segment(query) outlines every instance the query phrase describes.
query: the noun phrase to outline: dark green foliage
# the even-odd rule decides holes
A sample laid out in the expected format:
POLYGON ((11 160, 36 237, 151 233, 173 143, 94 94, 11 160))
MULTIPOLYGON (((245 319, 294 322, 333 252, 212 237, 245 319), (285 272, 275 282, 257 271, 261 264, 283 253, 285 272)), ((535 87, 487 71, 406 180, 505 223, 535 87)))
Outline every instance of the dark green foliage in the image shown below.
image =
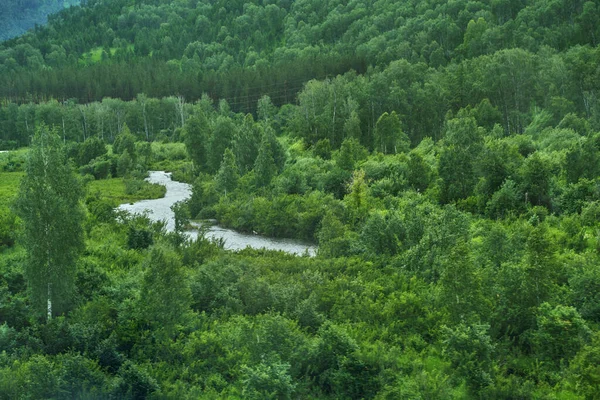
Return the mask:
POLYGON ((307 358, 307 375, 311 377, 322 389, 326 393, 336 393, 342 387, 337 387, 336 383, 337 374, 345 367, 344 362, 347 358, 352 357, 358 346, 341 328, 332 324, 326 324, 320 328, 318 335, 318 339, 307 358))
POLYGON ((89 138, 80 145, 78 151, 77 164, 81 166, 85 165, 89 163, 94 159, 106 154, 107 150, 105 144, 98 137, 89 138))
POLYGON ((252 169, 258 154, 261 137, 261 130, 259 125, 255 123, 251 114, 245 116, 243 124, 236 133, 232 149, 241 172, 246 172, 252 169))
POLYGON ((200 213, 204 211, 218 201, 218 194, 215 188, 215 185, 213 181, 206 180, 201 176, 195 180, 192 186, 192 194, 188 204, 189 204, 190 216, 194 218, 198 217, 200 213))
POLYGON ((60 379, 61 395, 76 398, 82 398, 99 396, 104 390, 107 378, 101 370, 96 362, 79 354, 67 353, 58 357, 55 363, 61 366, 60 371, 61 375, 60 379))
POLYGON ((115 389, 114 394, 120 398, 138 400, 146 399, 151 394, 159 389, 157 382, 143 369, 130 362, 126 362, 118 371, 118 380, 115 389))
POLYGON ((319 254, 328 257, 337 257, 349 254, 350 250, 351 240, 349 237, 346 226, 332 213, 330 211, 322 220, 320 229, 317 235, 319 246, 319 254))
POLYGON ((237 312, 240 301, 235 290, 235 286, 242 272, 238 265, 229 265, 221 263, 215 261, 201 266, 194 280, 191 285, 192 297, 192 307, 194 310, 201 311, 213 312, 220 309, 232 309, 237 312))
POLYGON ((255 184, 259 187, 264 187, 269 185, 276 174, 278 169, 275 160, 275 152, 273 148, 272 143, 267 137, 264 137, 259 148, 257 157, 254 166, 255 184))
POLYGON ((450 251, 443 263, 440 274, 441 294, 440 292, 441 301, 448 311, 450 319, 455 323, 476 320, 478 316, 486 315, 485 304, 481 282, 482 278, 479 274, 473 260, 468 247, 465 242, 458 242, 450 251))
POLYGON ((291 399, 295 389, 295 386, 289 373, 290 365, 282 362, 275 357, 270 356, 254 367, 243 366, 242 372, 243 376, 242 380, 243 384, 243 389, 242 393, 245 398, 252 399, 291 399))
POLYGON ((313 151, 315 155, 316 156, 320 157, 325 160, 327 160, 331 158, 331 144, 329 139, 320 139, 314 146, 313 151))
POLYGON ((128 231, 128 237, 127 241, 129 249, 144 249, 148 247, 153 244, 153 240, 151 232, 145 229, 139 229, 134 227, 130 227, 128 231))
POLYGON ((533 335, 532 339, 537 354, 541 359, 558 364, 572 358, 589 339, 590 335, 590 331, 585 322, 575 308, 561 305, 554 307, 547 303, 543 303, 538 309, 537 314, 537 328, 533 335))
POLYGON ((115 139, 112 150, 114 155, 122 155, 126 152, 132 158, 136 156, 135 149, 135 137, 131 133, 127 125, 124 125, 121 132, 115 139))
POLYGON ((491 218, 503 218, 513 215, 517 215, 525 208, 525 196, 518 188, 514 182, 510 180, 506 180, 500 189, 493 194, 486 207, 486 214, 491 218))
POLYGON ((523 191, 525 194, 525 200, 534 206, 537 205, 549 208, 551 207, 550 198, 551 172, 548 163, 541 159, 540 155, 536 152, 525 160, 522 167, 523 185, 523 191))
POLYGON ((0 251, 4 248, 8 247, 12 247, 15 243, 16 237, 17 224, 17 220, 16 215, 10 213, 8 209, 3 209, 5 210, 0 210, 0 251))
POLYGON ((350 183, 352 177, 352 173, 348 171, 342 169, 336 166, 324 176, 323 188, 327 193, 331 193, 334 197, 338 199, 342 199, 347 192, 349 183, 350 183))
POLYGON ((170 249, 159 246, 154 246, 143 264, 144 273, 140 293, 140 299, 138 309, 142 319, 151 323, 153 328, 171 334, 175 329, 176 324, 183 322, 183 318, 189 309, 191 299, 190 292, 186 282, 186 275, 178 255, 170 249))
POLYGON ((354 168, 357 162, 367 158, 367 152, 365 148, 361 146, 357 140, 353 138, 348 138, 343 141, 335 159, 338 167, 344 170, 350 171, 354 170, 354 168))
POLYGON ((600 321, 600 268, 596 265, 585 265, 585 269, 571 278, 570 286, 572 287, 572 303, 576 306, 578 311, 585 320, 596 322, 600 321))
POLYGON ((199 171, 204 171, 207 167, 208 163, 207 160, 208 130, 207 122, 204 115, 201 111, 199 114, 193 116, 186 121, 186 125, 184 127, 184 140, 188 154, 192 160, 196 169, 199 171))
POLYGON ((154 233, 149 218, 145 215, 135 215, 128 221, 127 238, 127 244, 130 249, 146 249, 154 243, 154 233))
MULTIPOLYGON (((226 194, 236 189, 239 179, 238 169, 235 156, 229 148, 225 150, 221 164, 221 165, 215 177, 216 189, 226 194)), ((258 172, 261 172, 260 167, 258 172)))
POLYGON ((125 150, 118 159, 117 166, 117 175, 120 177, 127 177, 134 167, 133 160, 129 152, 125 150))
POLYGON ((219 169, 225 150, 232 147, 233 141, 236 134, 237 128, 229 117, 219 116, 215 122, 214 128, 208 142, 207 163, 208 172, 215 173, 219 169))
POLYGON ((361 232, 361 240, 370 253, 377 255, 396 255, 402 248, 405 234, 403 224, 397 213, 390 213, 383 215, 381 213, 375 212, 366 220, 361 232))
POLYGON ((479 395, 481 391, 492 384, 492 363, 495 347, 488 333, 489 326, 476 324, 472 325, 466 325, 461 322, 455 329, 443 328, 444 332, 444 343, 445 349, 452 363, 453 368, 457 368, 461 376, 465 377, 469 391, 475 396, 479 395))
MULTIPOLYGON (((78 169, 81 175, 92 175, 96 179, 107 179, 111 175, 112 165, 111 161, 106 159, 98 159, 93 162, 78 169)), ((117 165, 117 169, 123 169, 126 171, 129 166, 123 164, 120 168, 117 165)), ((120 172, 124 172, 123 170, 120 172)))
POLYGON ((590 343, 583 347, 581 351, 576 356, 571 366, 572 378, 576 387, 578 387, 582 394, 588 398, 593 398, 598 394, 596 389, 600 383, 600 380, 597 373, 600 360, 599 344, 600 338, 596 332, 593 337, 590 343))
POLYGON ((431 179, 431 170, 430 166, 426 163, 421 155, 415 152, 411 152, 407 165, 407 179, 412 188, 418 191, 422 191, 426 190, 430 183, 431 179))
MULTIPOLYGON (((0 155, 0 398, 151 398, 416 399, 593 398, 597 397, 600 239, 600 135, 598 7, 594 1, 501 0, 489 2, 457 1, 237 1, 89 0, 84 8, 71 8, 26 36, 0 44, 0 149, 26 146, 43 124, 53 127, 86 180, 123 176, 126 194, 153 198, 161 190, 143 181, 148 169, 170 171, 175 179, 193 184, 191 199, 174 204, 175 233, 166 233, 164 224, 113 209, 112 193, 94 193, 86 198, 87 215, 76 239, 86 242, 86 251, 69 269, 74 286, 69 313, 44 323, 34 317, 26 252, 15 238, 31 239, 27 226, 10 208, 28 149, 0 155), (263 250, 226 251, 222 240, 213 241, 205 222, 196 241, 188 240, 189 217, 217 219, 218 225, 253 234, 318 242, 316 258, 263 250)), ((60 218, 72 222, 79 214, 75 202, 60 218)), ((56 245, 71 244, 69 232, 56 245)), ((0 7, 0 20, 12 9, 0 7)), ((67 168, 66 159, 51 172, 67 168)))
POLYGON ((600 160, 598 158, 598 150, 591 139, 587 139, 582 143, 571 149, 567 152, 564 166, 567 180, 570 183, 574 183, 583 178, 592 179, 598 175, 598 165, 600 160))
POLYGON ((476 175, 475 166, 483 148, 482 136, 473 118, 458 118, 449 121, 446 134, 445 145, 440 155, 439 166, 439 174, 442 179, 442 187, 441 200, 444 202, 450 202, 461 199, 465 199, 471 195, 476 183, 476 175))

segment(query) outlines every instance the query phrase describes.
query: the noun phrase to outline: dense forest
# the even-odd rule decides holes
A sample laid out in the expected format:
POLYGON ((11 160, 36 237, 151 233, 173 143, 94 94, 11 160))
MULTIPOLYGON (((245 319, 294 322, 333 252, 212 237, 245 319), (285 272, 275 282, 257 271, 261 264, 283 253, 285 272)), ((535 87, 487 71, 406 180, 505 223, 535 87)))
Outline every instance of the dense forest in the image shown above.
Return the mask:
POLYGON ((599 399, 600 379, 600 1, 535 0, 365 1, 92 0, 49 17, 49 24, 0 44, 0 151, 0 186, 0 398, 157 399, 237 398, 252 399, 599 399), (191 221, 214 220, 223 226, 272 237, 302 239, 319 245, 315 258, 251 248, 234 253, 202 233, 193 241, 184 234, 191 221), (164 196, 164 188, 144 182, 148 170, 171 170, 174 179, 191 184, 192 198, 174 206, 175 232, 168 232, 163 223, 114 209, 120 203, 164 196))
POLYGON ((47 16, 60 11, 68 7, 81 4, 81 0, 3 0, 0 10, 0 41, 12 38, 21 35, 26 31, 39 25, 44 25, 47 21, 47 16))

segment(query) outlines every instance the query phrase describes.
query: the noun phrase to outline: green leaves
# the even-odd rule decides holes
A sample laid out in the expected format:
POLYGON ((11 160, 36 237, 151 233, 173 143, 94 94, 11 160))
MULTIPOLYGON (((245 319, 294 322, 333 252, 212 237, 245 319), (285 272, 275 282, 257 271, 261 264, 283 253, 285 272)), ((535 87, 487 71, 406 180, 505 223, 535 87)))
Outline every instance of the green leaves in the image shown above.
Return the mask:
POLYGON ((176 325, 183 322, 184 317, 190 309, 191 293, 186 279, 187 275, 177 254, 173 250, 158 244, 151 249, 143 265, 144 271, 138 307, 142 319, 149 322, 153 328, 169 335, 176 331, 176 325))
POLYGON ((548 303, 542 303, 537 311, 537 328, 532 335, 532 340, 537 354, 541 359, 546 360, 555 364, 565 363, 575 355, 580 349, 585 344, 590 340, 590 331, 586 323, 576 309, 572 307, 561 305, 553 306, 548 303))
POLYGON ((80 202, 83 192, 80 184, 73 172, 64 152, 60 138, 54 133, 42 126, 34 136, 26 167, 26 175, 22 181, 15 208, 23 223, 23 232, 22 243, 27 250, 28 260, 25 273, 31 293, 33 303, 38 311, 42 311, 47 303, 49 317, 52 311, 62 312, 68 309, 74 289, 75 263, 80 252, 84 246, 84 236, 82 226, 84 215, 80 202))
POLYGON ((376 125, 375 132, 374 149, 385 154, 395 154, 401 152, 406 152, 409 150, 410 142, 409 138, 401 129, 401 123, 395 111, 392 111, 391 114, 383 113, 378 120, 376 125))
POLYGON ((209 136, 208 123, 203 113, 199 112, 188 119, 184 127, 184 140, 188 154, 192 161, 195 168, 199 171, 205 171, 208 165, 207 156, 208 148, 207 150, 209 136))
POLYGON ((466 325, 462 323, 452 329, 444 326, 442 329, 444 333, 444 344, 445 352, 452 362, 453 368, 456 368, 459 374, 466 379, 467 385, 470 391, 474 395, 478 395, 480 391, 491 385, 493 381, 492 370, 495 347, 489 335, 489 325, 481 324, 466 325))
POLYGON ((215 176, 216 189, 226 194, 236 189, 239 179, 238 169, 235 156, 231 150, 228 147, 225 151, 219 170, 215 176))

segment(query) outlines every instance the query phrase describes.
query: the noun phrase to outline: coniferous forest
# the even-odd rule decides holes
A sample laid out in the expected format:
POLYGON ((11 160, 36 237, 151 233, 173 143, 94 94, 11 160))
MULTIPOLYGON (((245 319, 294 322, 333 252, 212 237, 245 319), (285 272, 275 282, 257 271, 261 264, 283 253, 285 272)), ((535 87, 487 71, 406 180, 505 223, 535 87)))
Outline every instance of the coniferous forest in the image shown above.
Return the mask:
POLYGON ((63 10, 21 35, 0 43, 0 399, 600 399, 600 1, 560 0, 320 0, 119 0, 55 1, 13 0, 0 10, 0 40, 18 34, 13 21, 34 19, 33 13, 63 10), (232 251, 201 229, 196 241, 185 235, 194 222, 216 220, 220 226, 267 237, 299 239, 319 246, 315 256, 256 249, 232 251), (175 231, 143 214, 131 214, 116 208, 119 204, 165 197, 165 187, 144 181, 150 171, 170 171, 174 180, 191 184, 191 198, 174 205, 175 231))

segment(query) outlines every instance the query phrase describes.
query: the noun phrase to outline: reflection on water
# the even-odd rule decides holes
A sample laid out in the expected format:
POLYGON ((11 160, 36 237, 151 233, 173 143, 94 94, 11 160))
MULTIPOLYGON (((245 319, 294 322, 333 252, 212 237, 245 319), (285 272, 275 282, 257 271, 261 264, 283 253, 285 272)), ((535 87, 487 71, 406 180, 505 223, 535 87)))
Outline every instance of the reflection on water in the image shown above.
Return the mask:
MULTIPOLYGON (((171 209, 172 205, 178 201, 185 200, 191 196, 191 188, 189 184, 178 182, 171 180, 171 174, 160 171, 151 171, 147 180, 152 183, 156 183, 166 187, 165 197, 151 200, 144 200, 131 204, 122 204, 118 208, 133 213, 140 213, 147 211, 150 218, 155 221, 162 220, 166 221, 166 228, 170 231, 174 231, 174 214, 171 209)), ((223 239, 227 250, 240 250, 248 247, 259 249, 280 250, 292 254, 302 255, 307 254, 312 256, 316 255, 316 246, 307 244, 297 240, 289 239, 278 239, 268 238, 258 235, 243 234, 232 230, 213 225, 208 230, 206 234, 207 238, 223 239)), ((187 232, 190 237, 195 239, 198 233, 196 229, 187 232)))

